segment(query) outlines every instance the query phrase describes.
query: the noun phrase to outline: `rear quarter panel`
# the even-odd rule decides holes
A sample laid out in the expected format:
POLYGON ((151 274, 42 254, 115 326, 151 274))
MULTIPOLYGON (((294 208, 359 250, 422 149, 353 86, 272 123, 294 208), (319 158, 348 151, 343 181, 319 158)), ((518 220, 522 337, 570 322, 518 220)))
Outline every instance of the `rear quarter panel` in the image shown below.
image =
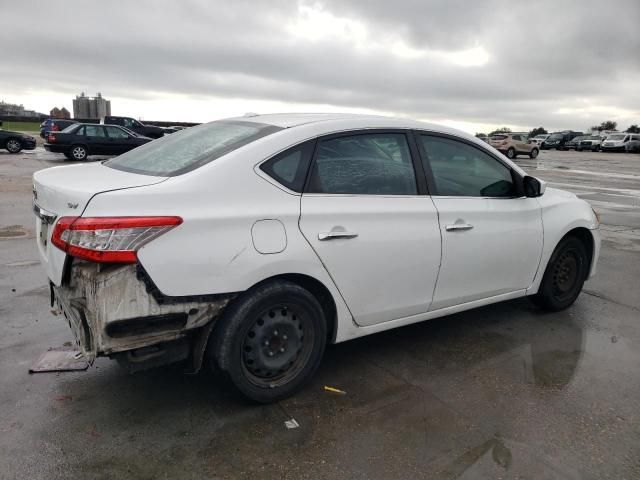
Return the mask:
POLYGON ((183 224, 144 246, 138 252, 139 261, 162 293, 171 296, 183 296, 241 292, 266 279, 278 275, 292 273, 308 275, 323 283, 332 295, 337 307, 338 318, 351 323, 351 316, 332 280, 298 228, 300 212, 300 196, 285 191, 257 175, 253 169, 254 164, 261 156, 240 166, 233 163, 239 160, 230 154, 188 174, 171 178, 162 184, 100 194, 93 198, 84 212, 84 216, 177 215, 183 218, 183 224), (252 228, 258 220, 278 220, 284 227, 286 234, 286 247, 278 253, 260 253, 255 247, 252 236, 252 228))

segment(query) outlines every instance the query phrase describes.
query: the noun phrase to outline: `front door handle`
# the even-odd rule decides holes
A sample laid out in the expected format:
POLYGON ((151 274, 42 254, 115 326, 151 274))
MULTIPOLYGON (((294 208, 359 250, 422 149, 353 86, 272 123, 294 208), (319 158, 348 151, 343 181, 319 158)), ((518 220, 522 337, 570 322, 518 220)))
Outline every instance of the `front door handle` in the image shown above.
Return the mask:
POLYGON ((336 239, 349 239, 358 237, 358 234, 344 231, 334 231, 326 233, 318 233, 318 240, 323 241, 331 240, 336 239))
POLYGON ((469 230, 473 228, 473 225, 462 223, 455 223, 457 224, 450 225, 446 225, 445 228, 446 231, 462 231, 469 230))

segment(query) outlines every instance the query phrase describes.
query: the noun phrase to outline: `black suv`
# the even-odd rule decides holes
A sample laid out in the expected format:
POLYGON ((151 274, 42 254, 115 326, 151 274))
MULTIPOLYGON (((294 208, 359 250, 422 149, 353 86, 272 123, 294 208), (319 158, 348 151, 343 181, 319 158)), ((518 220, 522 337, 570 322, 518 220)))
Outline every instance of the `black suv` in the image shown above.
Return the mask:
POLYGON ((546 149, 550 149, 554 148, 558 150, 563 150, 568 149, 568 143, 573 139, 578 136, 584 135, 583 132, 576 132, 568 130, 566 131, 556 132, 551 134, 545 141, 543 148, 546 149))
POLYGON ((118 125, 126 128, 140 135, 151 138, 159 138, 163 136, 165 132, 163 128, 150 125, 145 125, 138 121, 130 117, 112 116, 105 116, 102 123, 106 125, 118 125))

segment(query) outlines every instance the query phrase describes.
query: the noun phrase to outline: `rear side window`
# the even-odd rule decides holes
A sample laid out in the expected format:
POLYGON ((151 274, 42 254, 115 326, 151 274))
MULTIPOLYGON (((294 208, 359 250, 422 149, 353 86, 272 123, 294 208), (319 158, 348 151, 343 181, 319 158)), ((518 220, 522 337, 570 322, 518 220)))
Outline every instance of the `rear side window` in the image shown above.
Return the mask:
POLYGON ((102 126, 98 125, 93 126, 87 125, 85 127, 85 136, 90 137, 104 137, 105 135, 104 129, 102 126))
POLYGON ((182 174, 197 168, 258 139, 283 129, 276 126, 258 123, 241 121, 217 121, 186 129, 160 138, 105 162, 104 165, 112 168, 135 173, 158 176, 173 176, 182 174))
POLYGON ((319 141, 316 156, 307 191, 313 193, 368 195, 417 195, 417 189, 415 173, 406 137, 403 133, 377 133, 354 135, 319 141))
POLYGON ((259 168, 272 178, 282 185, 291 190, 300 193, 302 191, 313 152, 315 141, 310 141, 290 149, 282 153, 277 155, 261 165, 259 168))

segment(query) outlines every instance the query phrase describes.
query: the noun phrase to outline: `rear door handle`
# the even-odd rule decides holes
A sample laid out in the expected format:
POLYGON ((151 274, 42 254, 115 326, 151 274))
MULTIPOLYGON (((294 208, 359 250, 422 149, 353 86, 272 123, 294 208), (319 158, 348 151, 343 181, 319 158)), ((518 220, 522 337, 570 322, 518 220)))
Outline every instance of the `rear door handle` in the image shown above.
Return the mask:
POLYGON ((318 233, 318 240, 323 241, 331 240, 336 239, 349 239, 358 237, 357 233, 348 232, 344 231, 334 231, 326 233, 318 233))
POLYGON ((473 228, 473 225, 462 223, 455 223, 457 224, 450 225, 446 225, 445 228, 446 231, 462 231, 469 230, 473 228))

